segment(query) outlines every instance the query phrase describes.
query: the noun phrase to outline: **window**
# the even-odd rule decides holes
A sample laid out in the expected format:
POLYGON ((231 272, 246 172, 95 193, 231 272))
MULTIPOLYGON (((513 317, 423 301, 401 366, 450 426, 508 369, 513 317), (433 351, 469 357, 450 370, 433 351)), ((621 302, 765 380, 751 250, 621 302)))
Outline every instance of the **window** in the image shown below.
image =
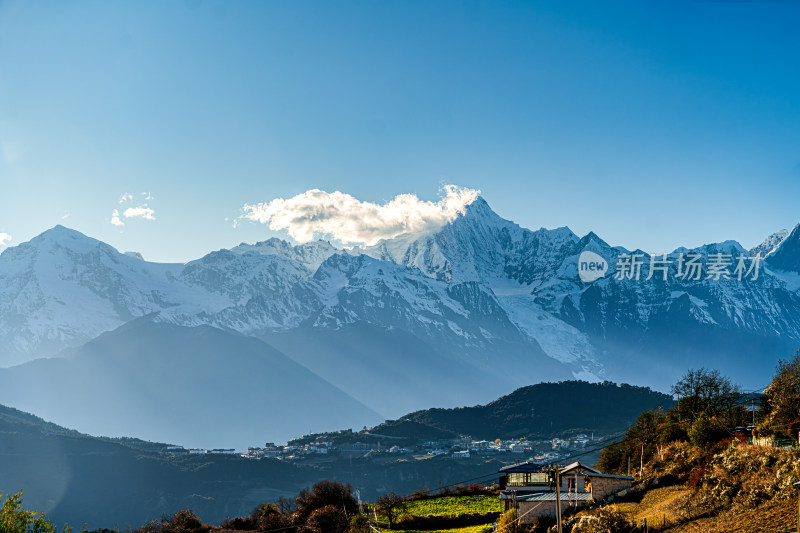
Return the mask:
POLYGON ((544 472, 515 472, 508 474, 507 482, 507 486, 549 486, 550 482, 548 473, 544 472))

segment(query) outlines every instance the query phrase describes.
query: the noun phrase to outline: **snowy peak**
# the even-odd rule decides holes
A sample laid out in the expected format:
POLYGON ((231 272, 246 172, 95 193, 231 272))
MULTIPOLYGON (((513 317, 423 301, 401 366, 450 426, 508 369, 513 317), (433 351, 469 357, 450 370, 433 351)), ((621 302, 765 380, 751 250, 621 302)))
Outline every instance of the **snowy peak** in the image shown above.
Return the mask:
POLYGON ((81 253, 89 252, 100 246, 104 247, 113 248, 108 245, 96 239, 87 236, 79 231, 68 228, 61 225, 57 225, 35 237, 26 243, 22 243, 15 248, 32 247, 44 250, 52 250, 56 248, 62 248, 81 253))
POLYGON ((283 240, 276 238, 271 239, 253 244, 242 243, 229 251, 238 254, 276 255, 299 262, 313 272, 329 257, 339 251, 330 242, 321 240, 300 244, 295 246, 283 240))
POLYGON ((789 235, 785 237, 775 249, 771 252, 766 261, 771 268, 788 272, 793 272, 800 273, 800 224, 797 224, 789 235))
POLYGON ((526 229, 497 215, 480 196, 465 209, 465 214, 458 217, 433 234, 422 236, 404 235, 365 249, 363 253, 379 259, 419 269, 427 276, 450 282, 476 281, 493 286, 505 285, 510 281, 529 284, 546 274, 557 271, 566 256, 573 254, 577 236, 566 227, 549 230, 543 228, 536 231, 526 229))
POLYGON ((479 224, 489 226, 502 226, 510 224, 516 226, 516 224, 502 218, 494 212, 484 198, 479 196, 470 204, 466 206, 464 214, 453 221, 454 222, 462 218, 472 224, 479 224))
POLYGON ((754 256, 759 253, 762 257, 766 257, 770 253, 790 234, 786 229, 782 229, 765 238, 759 245, 750 250, 750 254, 754 256))

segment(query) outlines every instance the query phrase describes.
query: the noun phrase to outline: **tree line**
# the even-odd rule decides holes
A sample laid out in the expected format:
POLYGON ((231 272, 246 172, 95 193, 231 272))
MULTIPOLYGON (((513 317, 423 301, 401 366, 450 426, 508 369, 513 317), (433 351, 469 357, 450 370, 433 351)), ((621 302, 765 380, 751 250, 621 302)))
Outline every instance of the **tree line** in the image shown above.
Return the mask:
POLYGON ((718 371, 704 368, 688 370, 670 389, 677 400, 673 407, 666 409, 660 408, 643 412, 620 440, 613 442, 602 450, 598 464, 601 471, 624 473, 642 468, 644 461, 654 456, 666 444, 677 441, 688 441, 699 448, 706 448, 720 441, 737 436, 744 438, 748 436, 798 440, 800 428, 800 350, 789 359, 779 361, 771 383, 764 389, 763 394, 747 393, 718 371), (753 412, 746 406, 757 406, 757 420, 753 425, 753 412))

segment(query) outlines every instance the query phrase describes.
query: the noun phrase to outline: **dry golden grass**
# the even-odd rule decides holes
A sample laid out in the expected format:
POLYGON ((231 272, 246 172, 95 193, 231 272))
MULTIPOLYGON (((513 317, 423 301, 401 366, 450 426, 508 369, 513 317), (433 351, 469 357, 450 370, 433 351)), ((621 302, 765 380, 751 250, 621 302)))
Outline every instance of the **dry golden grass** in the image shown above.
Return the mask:
POLYGON ((696 518, 687 521, 681 512, 685 502, 695 494, 693 490, 680 486, 653 489, 647 492, 640 502, 625 502, 617 504, 617 508, 626 514, 630 520, 642 525, 646 519, 651 531, 677 533, 728 533, 732 532, 751 533, 793 533, 797 531, 798 519, 798 499, 771 500, 753 509, 730 509, 712 517, 696 518))
POLYGON ((713 517, 700 519, 666 530, 677 533, 726 533, 730 532, 745 533, 793 533, 797 531, 798 518, 797 499, 768 502, 754 509, 736 512, 732 511, 725 512, 713 517))
POLYGON ((640 502, 622 502, 617 504, 618 509, 627 515, 628 519, 640 524, 646 520, 650 525, 669 523, 676 523, 681 521, 683 517, 678 510, 682 502, 691 497, 693 491, 682 486, 672 486, 649 490, 644 496, 640 502))

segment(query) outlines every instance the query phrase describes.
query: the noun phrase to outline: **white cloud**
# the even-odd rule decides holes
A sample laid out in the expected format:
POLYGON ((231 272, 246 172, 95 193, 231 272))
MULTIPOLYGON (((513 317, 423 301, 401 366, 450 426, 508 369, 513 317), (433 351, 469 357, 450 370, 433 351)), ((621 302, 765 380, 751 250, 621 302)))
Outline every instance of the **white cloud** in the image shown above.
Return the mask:
POLYGON ((125 218, 130 218, 137 217, 142 218, 148 220, 155 220, 154 214, 154 210, 150 208, 145 204, 145 205, 135 207, 127 208, 123 214, 125 218))
POLYGON ((111 222, 112 225, 117 226, 125 226, 124 222, 120 219, 120 215, 118 209, 114 209, 112 213, 111 222))
POLYGON ((0 232, 0 249, 7 247, 8 243, 8 242, 12 240, 12 236, 9 234, 4 232, 0 232))
POLYGON ((124 202, 129 201, 133 199, 133 195, 129 193, 126 192, 121 195, 119 199, 119 204, 126 203, 124 202))
POLYGON ((350 195, 337 191, 330 193, 315 188, 288 199, 276 198, 267 203, 247 204, 243 206, 243 214, 239 217, 266 224, 273 230, 286 230, 290 236, 299 242, 306 242, 319 237, 333 238, 345 245, 372 245, 383 239, 395 237, 402 234, 434 231, 464 213, 465 207, 476 199, 480 191, 446 184, 441 191, 443 195, 438 202, 421 201, 415 194, 401 194, 383 205, 361 201, 350 195))
POLYGON ((69 218, 70 214, 68 211, 64 210, 64 212, 62 216, 61 217, 62 220, 69 218))
POLYGON ((142 192, 141 195, 145 197, 143 198, 147 201, 151 201, 154 199, 153 195, 149 192, 142 192))

